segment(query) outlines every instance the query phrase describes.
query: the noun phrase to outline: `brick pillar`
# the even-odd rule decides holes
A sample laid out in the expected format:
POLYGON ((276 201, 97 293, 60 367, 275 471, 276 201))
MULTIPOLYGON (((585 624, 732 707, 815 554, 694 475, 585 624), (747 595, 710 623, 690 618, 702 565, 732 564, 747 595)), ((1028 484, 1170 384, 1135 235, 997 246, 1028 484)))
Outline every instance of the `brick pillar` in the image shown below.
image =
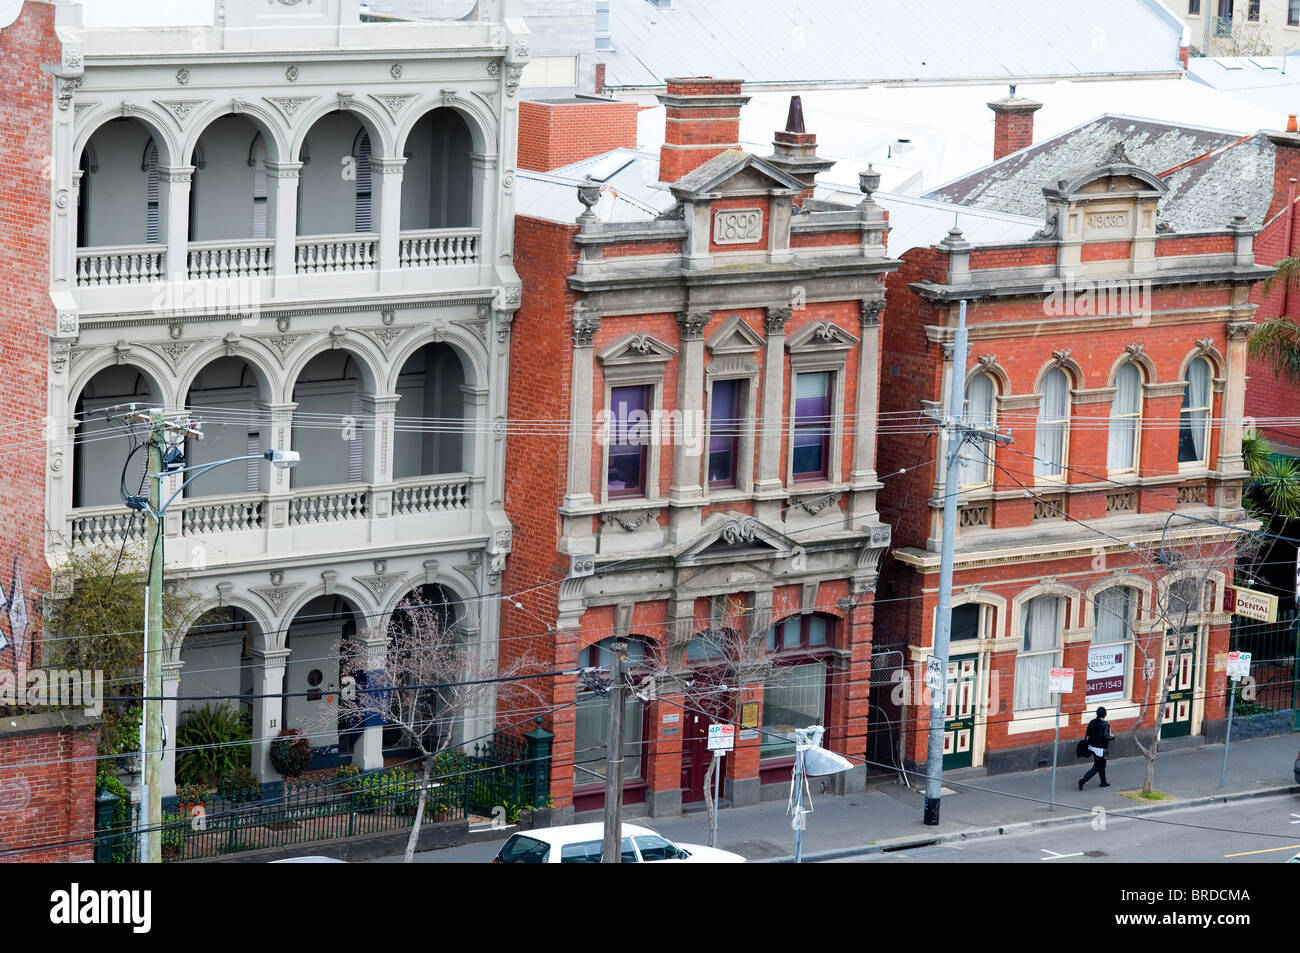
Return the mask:
POLYGON ((841 633, 837 647, 848 653, 836 659, 832 675, 833 683, 830 702, 825 721, 829 727, 822 746, 854 761, 854 768, 834 776, 832 783, 838 794, 858 793, 865 788, 866 766, 862 762, 866 754, 866 736, 868 727, 874 596, 870 593, 862 593, 856 598, 857 604, 840 623, 841 633))
POLYGON ((1033 141, 1033 114, 1042 107, 1042 103, 1017 97, 1013 95, 987 104, 995 112, 995 124, 993 157, 995 160, 1031 145, 1033 141))
POLYGON ((666 109, 665 138, 660 155, 660 181, 674 182, 704 163, 728 149, 739 149, 739 123, 740 109, 750 98, 741 94, 741 80, 720 80, 709 77, 667 79, 667 92, 657 97, 666 109))
POLYGON ((1270 141, 1275 147, 1273 195, 1270 204, 1263 221, 1268 221, 1286 206, 1291 181, 1300 177, 1300 133, 1295 128, 1295 116, 1290 116, 1287 132, 1266 133, 1270 141))

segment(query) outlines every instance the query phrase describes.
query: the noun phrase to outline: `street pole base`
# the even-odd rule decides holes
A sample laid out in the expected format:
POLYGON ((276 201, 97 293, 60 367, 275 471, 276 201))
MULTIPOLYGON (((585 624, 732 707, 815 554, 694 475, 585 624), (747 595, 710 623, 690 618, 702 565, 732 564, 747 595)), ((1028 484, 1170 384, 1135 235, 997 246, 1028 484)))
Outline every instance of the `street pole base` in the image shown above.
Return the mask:
POLYGON ((940 812, 940 798, 925 797, 924 808, 923 823, 928 826, 936 826, 939 824, 940 812))

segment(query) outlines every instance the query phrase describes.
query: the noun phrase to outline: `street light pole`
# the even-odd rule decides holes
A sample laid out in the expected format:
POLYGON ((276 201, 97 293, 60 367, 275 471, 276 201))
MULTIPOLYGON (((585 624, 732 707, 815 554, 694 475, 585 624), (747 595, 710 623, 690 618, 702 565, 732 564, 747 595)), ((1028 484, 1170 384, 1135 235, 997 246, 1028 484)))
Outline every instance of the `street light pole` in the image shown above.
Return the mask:
POLYGON ((144 673, 142 722, 145 726, 142 804, 147 805, 147 856, 140 857, 142 862, 161 863, 161 772, 163 752, 163 716, 161 665, 162 652, 163 532, 160 513, 164 422, 160 411, 150 413, 150 431, 148 447, 148 464, 150 477, 149 506, 155 517, 150 523, 149 536, 150 556, 146 602, 146 630, 144 636, 144 673))

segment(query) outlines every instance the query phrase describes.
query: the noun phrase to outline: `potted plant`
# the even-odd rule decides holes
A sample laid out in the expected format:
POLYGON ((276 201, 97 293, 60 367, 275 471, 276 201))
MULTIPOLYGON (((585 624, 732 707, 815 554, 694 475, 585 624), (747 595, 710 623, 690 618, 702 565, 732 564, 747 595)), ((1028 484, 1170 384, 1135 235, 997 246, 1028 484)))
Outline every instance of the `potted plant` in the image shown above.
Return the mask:
POLYGON ((281 729, 277 737, 270 743, 269 756, 272 765, 279 774, 288 779, 295 779, 305 772, 312 760, 312 750, 309 740, 296 729, 281 729))
POLYGON ((261 799, 261 786, 250 768, 241 765, 228 771, 222 776, 217 792, 220 797, 233 803, 240 803, 261 799))
POLYGON ((161 854, 163 859, 174 859, 182 853, 184 845, 185 834, 188 824, 188 820, 183 814, 165 813, 162 818, 161 843, 161 854))
POLYGON ((204 809, 204 802, 207 792, 204 785, 193 783, 189 784, 183 784, 177 787, 178 809, 183 816, 192 816, 196 807, 200 809, 204 809))

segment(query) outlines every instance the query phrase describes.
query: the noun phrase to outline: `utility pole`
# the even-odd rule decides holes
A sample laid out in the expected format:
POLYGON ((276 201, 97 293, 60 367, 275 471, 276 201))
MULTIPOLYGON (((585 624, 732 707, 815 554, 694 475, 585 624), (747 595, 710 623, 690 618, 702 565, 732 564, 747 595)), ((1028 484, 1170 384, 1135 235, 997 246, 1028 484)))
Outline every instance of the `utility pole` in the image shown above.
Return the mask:
POLYGON ((965 426, 962 421, 965 398, 965 372, 968 337, 966 323, 967 300, 960 301, 958 326, 955 333, 948 410, 941 423, 948 444, 945 456, 940 580, 933 652, 927 663, 927 683, 931 695, 926 783, 923 819, 925 825, 934 826, 939 823, 943 756, 946 691, 952 616, 951 606, 955 537, 958 507, 960 453, 967 440, 994 441, 1003 445, 1011 442, 1010 434, 1000 434, 987 428, 965 426))
POLYGON ((609 700, 604 828, 602 863, 621 863, 621 813, 623 801, 623 730, 626 695, 626 681, 624 673, 624 662, 628 645, 622 640, 616 640, 611 647, 612 654, 609 700))

